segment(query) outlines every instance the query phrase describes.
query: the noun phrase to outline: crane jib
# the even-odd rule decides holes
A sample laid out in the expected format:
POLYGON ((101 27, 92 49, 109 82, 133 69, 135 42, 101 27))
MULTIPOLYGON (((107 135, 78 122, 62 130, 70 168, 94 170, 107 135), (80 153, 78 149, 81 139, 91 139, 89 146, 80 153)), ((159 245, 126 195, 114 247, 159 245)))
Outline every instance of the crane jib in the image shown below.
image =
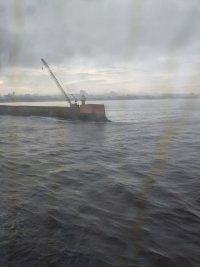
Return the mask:
POLYGON ((58 87, 66 99, 66 100, 71 106, 71 101, 69 97, 68 96, 59 82, 55 76, 45 60, 42 58, 41 60, 42 62, 49 72, 51 77, 52 77, 58 87))

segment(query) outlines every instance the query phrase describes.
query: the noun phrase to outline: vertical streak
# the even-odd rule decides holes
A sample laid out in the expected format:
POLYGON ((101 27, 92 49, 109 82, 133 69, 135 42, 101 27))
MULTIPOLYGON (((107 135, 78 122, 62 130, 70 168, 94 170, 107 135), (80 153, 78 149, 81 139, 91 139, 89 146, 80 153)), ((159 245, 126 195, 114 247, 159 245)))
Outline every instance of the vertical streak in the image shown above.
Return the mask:
POLYGON ((15 0, 14 3, 14 14, 15 32, 13 49, 11 53, 10 63, 11 71, 11 78, 13 85, 15 88, 15 89, 19 90, 19 69, 17 65, 18 65, 20 50, 22 36, 22 32, 24 21, 24 0, 15 0))
MULTIPOLYGON (((23 10, 24 0, 15 0, 14 5, 14 12, 15 32, 15 36, 13 49, 10 56, 11 78, 13 85, 17 90, 19 86, 19 73, 17 65, 18 62, 20 49, 22 33, 23 21, 24 23, 23 16, 24 18, 23 10)), ((10 189, 8 193, 10 201, 10 205, 9 210, 12 223, 9 228, 8 231, 9 240, 8 251, 8 262, 7 266, 13 266, 12 261, 13 255, 15 254, 17 243, 17 237, 18 233, 17 228, 17 223, 18 213, 16 207, 15 199, 16 199, 15 193, 17 185, 18 184, 14 183, 15 179, 15 178, 12 174, 11 176, 7 178, 10 180, 9 187, 10 185, 10 189)), ((17 133, 15 119, 12 118, 12 130, 10 133, 10 139, 12 143, 12 140, 14 145, 11 152, 15 153, 17 148, 17 138, 16 131, 17 133)), ((18 170, 17 165, 16 163, 15 171, 17 174, 18 170)))
MULTIPOLYGON (((188 123, 192 115, 195 105, 195 99, 189 99, 185 101, 185 109, 179 121, 175 123, 169 123, 164 134, 160 138, 154 158, 154 161, 138 196, 140 203, 137 209, 136 214, 136 218, 134 224, 134 234, 135 242, 134 247, 135 249, 134 254, 136 263, 139 260, 140 246, 143 239, 142 226, 144 223, 145 213, 148 203, 148 198, 151 190, 163 168, 166 162, 168 153, 171 145, 175 138, 184 128, 188 123)), ((188 17, 181 29, 176 35, 168 48, 169 58, 164 66, 164 71, 168 70, 175 71, 178 67, 178 63, 176 59, 175 54, 180 45, 183 46, 189 38, 192 28, 194 20, 194 13, 188 15, 188 17)), ((134 4, 132 10, 137 10, 137 17, 135 25, 132 25, 132 29, 131 34, 129 52, 128 50, 127 56, 134 55, 134 51, 139 42, 139 35, 141 34, 139 30, 139 20, 141 13, 142 8, 142 4, 140 0, 131 2, 134 4)), ((161 85, 161 90, 170 93, 173 91, 173 87, 172 78, 168 77, 166 83, 161 85)), ((192 80, 196 80, 196 82, 200 84, 200 79, 193 77, 192 80)), ((200 61, 199 63, 198 69, 200 69, 200 61)))
POLYGON ((15 37, 13 49, 11 53, 11 67, 12 69, 11 78, 13 82, 16 89, 19 90, 19 69, 17 66, 17 65, 19 58, 22 35, 22 31, 24 22, 24 14, 23 10, 24 4, 24 0, 15 0, 14 5, 14 13, 15 31, 15 37))
POLYGON ((144 1, 145 0, 131 0, 131 7, 132 15, 133 15, 131 19, 129 43, 129 49, 128 49, 126 54, 125 57, 130 58, 134 56, 135 56, 136 48, 139 43, 139 41, 141 33, 141 26, 140 28, 141 21, 141 17, 143 9, 144 1))

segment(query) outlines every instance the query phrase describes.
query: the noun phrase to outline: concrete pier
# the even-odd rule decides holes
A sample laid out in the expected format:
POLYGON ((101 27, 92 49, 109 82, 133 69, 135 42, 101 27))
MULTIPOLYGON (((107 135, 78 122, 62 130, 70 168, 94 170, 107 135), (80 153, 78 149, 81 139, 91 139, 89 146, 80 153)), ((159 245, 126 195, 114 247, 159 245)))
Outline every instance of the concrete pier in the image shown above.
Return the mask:
POLYGON ((86 105, 75 106, 67 107, 43 106, 26 106, 4 105, 0 105, 0 115, 24 116, 30 116, 51 117, 55 117, 67 120, 74 120, 95 121, 104 122, 108 121, 107 117, 106 117, 104 105, 88 104, 86 105))

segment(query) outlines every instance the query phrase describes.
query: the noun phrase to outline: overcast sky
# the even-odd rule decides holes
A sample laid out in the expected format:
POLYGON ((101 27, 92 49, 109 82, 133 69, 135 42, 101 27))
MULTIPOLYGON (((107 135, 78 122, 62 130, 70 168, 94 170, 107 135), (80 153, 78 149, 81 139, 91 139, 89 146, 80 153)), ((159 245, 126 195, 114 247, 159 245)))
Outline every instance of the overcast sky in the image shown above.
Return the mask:
POLYGON ((120 93, 142 93, 191 92, 199 91, 200 61, 200 4, 198 0, 59 0, 0 0, 0 95, 14 91, 18 93, 28 93, 55 94, 60 93, 46 70, 42 70, 41 57, 46 60, 62 85, 70 93, 77 93, 83 89, 90 93, 102 93, 113 91, 120 93))

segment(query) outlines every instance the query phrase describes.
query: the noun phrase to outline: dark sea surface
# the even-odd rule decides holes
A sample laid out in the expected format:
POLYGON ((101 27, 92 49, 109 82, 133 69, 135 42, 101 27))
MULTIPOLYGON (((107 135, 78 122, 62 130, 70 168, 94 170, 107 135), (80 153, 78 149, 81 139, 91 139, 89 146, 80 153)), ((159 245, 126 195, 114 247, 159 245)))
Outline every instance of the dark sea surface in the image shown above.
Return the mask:
POLYGON ((142 266, 147 267, 193 267, 200 266, 200 100, 131 100, 129 101, 105 101, 107 115, 112 123, 89 123, 66 121, 53 118, 0 116, 0 256, 0 266, 26 266, 117 267, 142 266))

